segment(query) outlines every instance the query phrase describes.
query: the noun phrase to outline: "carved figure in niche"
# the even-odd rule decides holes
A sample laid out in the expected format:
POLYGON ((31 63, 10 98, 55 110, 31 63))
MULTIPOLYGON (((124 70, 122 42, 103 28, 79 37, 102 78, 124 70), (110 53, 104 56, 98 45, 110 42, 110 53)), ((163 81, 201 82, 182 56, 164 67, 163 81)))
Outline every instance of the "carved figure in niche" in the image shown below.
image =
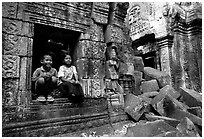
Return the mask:
POLYGON ((59 81, 58 83, 59 87, 59 91, 61 92, 62 97, 66 97, 73 101, 74 102, 79 102, 79 103, 83 101, 84 96, 83 91, 78 79, 78 76, 76 68, 73 64, 72 66, 72 60, 70 55, 65 51, 63 51, 63 63, 65 63, 61 66, 60 66, 58 74, 59 81))
POLYGON ((106 71, 105 75, 106 91, 107 95, 119 95, 119 101, 122 103, 124 103, 123 96, 124 92, 122 87, 119 85, 118 81, 119 77, 118 73, 119 67, 119 59, 117 57, 117 48, 115 44, 113 43, 112 42, 111 46, 108 47, 106 51, 106 71))
POLYGON ((49 102, 53 102, 54 100, 55 99, 51 96, 51 92, 57 87, 57 70, 54 68, 52 68, 52 54, 50 53, 44 54, 40 61, 42 65, 41 67, 37 68, 34 72, 32 77, 32 81, 35 82, 35 92, 36 92, 38 97, 37 100, 38 101, 43 102, 47 101, 49 102))

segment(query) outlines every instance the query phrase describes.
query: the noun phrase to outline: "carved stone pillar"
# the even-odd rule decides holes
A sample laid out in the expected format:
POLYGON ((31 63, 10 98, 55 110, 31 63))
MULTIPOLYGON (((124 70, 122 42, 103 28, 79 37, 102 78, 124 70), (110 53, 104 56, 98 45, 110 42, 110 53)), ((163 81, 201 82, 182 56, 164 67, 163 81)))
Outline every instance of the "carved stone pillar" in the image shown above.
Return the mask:
MULTIPOLYGON (((171 61, 172 57, 172 53, 171 50, 173 42, 173 36, 168 36, 170 35, 166 36, 157 40, 158 49, 157 52, 158 52, 160 56, 159 55, 160 60, 159 61, 160 61, 161 71, 165 71, 167 73, 171 76, 172 72, 171 73, 172 69, 171 61)), ((156 61, 158 62, 158 60, 156 61)))

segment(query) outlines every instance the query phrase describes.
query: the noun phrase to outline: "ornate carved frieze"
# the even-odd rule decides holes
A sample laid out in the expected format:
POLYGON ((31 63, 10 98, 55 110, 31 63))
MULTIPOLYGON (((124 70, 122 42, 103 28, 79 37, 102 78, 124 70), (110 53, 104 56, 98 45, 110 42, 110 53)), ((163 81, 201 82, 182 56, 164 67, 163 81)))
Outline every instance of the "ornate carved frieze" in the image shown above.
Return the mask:
POLYGON ((20 35, 21 36, 33 37, 34 33, 33 29, 34 25, 29 23, 16 20, 14 20, 3 18, 2 21, 2 31, 8 34, 20 35))
POLYGON ((3 17, 16 18, 17 14, 17 3, 15 2, 2 2, 2 15, 3 17))
POLYGON ((5 78, 18 78, 19 76, 19 67, 20 57, 16 56, 8 55, 3 55, 2 58, 3 58, 2 65, 2 77, 5 78))
POLYGON ((109 3, 107 2, 93 2, 93 6, 92 17, 93 18, 95 22, 102 24, 106 24, 108 23, 109 7, 109 3))
POLYGON ((91 3, 86 2, 82 3, 75 2, 71 3, 20 3, 19 5, 19 9, 18 18, 23 19, 21 20, 48 25, 58 27, 69 29, 82 32, 86 30, 89 26, 89 19, 91 16, 91 3))
POLYGON ((15 106, 17 103, 17 96, 18 88, 19 80, 17 79, 3 79, 2 88, 2 103, 3 107, 11 106, 15 106))
POLYGON ((3 53, 5 55, 13 55, 30 56, 32 53, 32 49, 31 49, 32 47, 33 39, 26 37, 19 36, 14 34, 9 34, 3 33, 2 37, 3 53))

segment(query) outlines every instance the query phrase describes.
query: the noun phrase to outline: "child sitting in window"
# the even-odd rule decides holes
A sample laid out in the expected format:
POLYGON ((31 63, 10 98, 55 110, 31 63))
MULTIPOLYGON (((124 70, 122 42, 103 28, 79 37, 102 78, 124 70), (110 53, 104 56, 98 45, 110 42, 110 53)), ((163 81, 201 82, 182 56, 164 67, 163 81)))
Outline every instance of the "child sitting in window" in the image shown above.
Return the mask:
POLYGON ((63 61, 64 65, 60 66, 58 74, 59 82, 59 91, 61 92, 62 96, 62 97, 66 97, 73 101, 74 102, 82 102, 84 97, 82 88, 80 84, 79 84, 77 72, 76 67, 72 65, 71 64, 72 61, 71 56, 66 53, 65 52, 63 57, 64 57, 63 61))
POLYGON ((56 88, 57 84, 57 70, 54 68, 52 68, 52 58, 51 54, 45 54, 41 59, 40 61, 42 65, 42 66, 36 69, 33 74, 32 81, 35 82, 35 92, 36 92, 38 96, 37 101, 44 102, 47 100, 49 102, 53 102, 54 100, 54 98, 50 95, 52 91, 56 88))

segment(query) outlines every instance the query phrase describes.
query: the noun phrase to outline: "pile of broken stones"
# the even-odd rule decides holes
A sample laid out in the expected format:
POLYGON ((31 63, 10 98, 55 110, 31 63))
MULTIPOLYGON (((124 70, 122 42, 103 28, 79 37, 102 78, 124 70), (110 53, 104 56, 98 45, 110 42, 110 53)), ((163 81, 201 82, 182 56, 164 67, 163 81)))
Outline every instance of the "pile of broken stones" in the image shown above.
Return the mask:
POLYGON ((171 85, 170 80, 170 76, 166 72, 160 71, 150 67, 144 67, 144 71, 140 73, 142 73, 144 78, 137 89, 141 89, 139 94, 131 93, 127 94, 125 98, 125 111, 135 123, 131 126, 127 127, 126 132, 124 136, 129 137, 182 137, 198 137, 202 136, 202 95, 199 93, 193 90, 181 87, 179 90, 175 90, 171 85))

